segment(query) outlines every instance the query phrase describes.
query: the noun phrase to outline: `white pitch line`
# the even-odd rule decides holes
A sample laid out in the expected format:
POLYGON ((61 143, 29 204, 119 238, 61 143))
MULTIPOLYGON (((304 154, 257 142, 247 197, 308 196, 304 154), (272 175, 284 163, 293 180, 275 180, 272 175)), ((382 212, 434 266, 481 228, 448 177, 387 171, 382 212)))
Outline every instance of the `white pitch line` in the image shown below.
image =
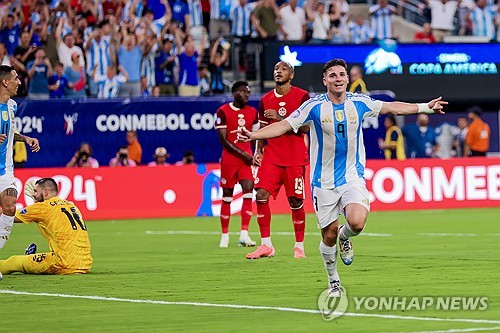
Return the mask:
POLYGON ((495 326, 497 327, 480 328, 476 328, 458 329, 442 330, 428 331, 424 331, 406 332, 397 332, 400 333, 449 333, 468 332, 487 331, 500 330, 500 326, 495 326))
MULTIPOLYGON (((145 233, 149 235, 220 235, 220 231, 204 231, 182 230, 175 230, 157 231, 147 230, 145 233)), ((391 234, 375 233, 361 233, 360 236, 383 237, 388 237, 392 236, 391 234)), ((291 236, 295 234, 292 232, 272 232, 271 234, 274 236, 291 236)), ((318 232, 306 232, 305 235, 310 235, 319 236, 322 235, 318 232)), ((250 235, 260 235, 260 233, 256 232, 249 232, 250 235)), ((229 232, 230 235, 239 235, 239 232, 229 232)))
MULTIPOLYGON (((94 300, 103 301, 135 303, 169 305, 187 305, 205 307, 215 307, 241 309, 264 310, 301 313, 320 314, 321 312, 315 309, 308 309, 284 307, 260 306, 233 304, 225 304, 198 302, 182 302, 140 299, 130 299, 113 297, 109 297, 86 295, 56 294, 27 292, 11 290, 0 290, 0 294, 10 294, 17 295, 38 296, 94 300)), ((441 318, 392 315, 372 314, 360 313, 347 313, 342 316, 357 317, 366 317, 373 318, 394 319, 424 321, 453 322, 479 323, 486 324, 500 324, 500 321, 493 320, 479 319, 451 318, 441 318)))
POLYGON ((478 234, 470 233, 420 233, 416 235, 423 236, 432 236, 453 237, 473 237, 478 236, 478 234))

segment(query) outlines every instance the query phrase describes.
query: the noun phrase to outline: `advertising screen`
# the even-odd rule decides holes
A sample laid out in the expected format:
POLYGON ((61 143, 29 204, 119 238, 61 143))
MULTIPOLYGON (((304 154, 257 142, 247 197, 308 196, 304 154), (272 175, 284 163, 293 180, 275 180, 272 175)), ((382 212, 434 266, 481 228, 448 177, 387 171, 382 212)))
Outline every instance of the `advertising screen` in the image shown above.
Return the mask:
POLYGON ((322 79, 322 67, 325 62, 334 58, 341 58, 347 61, 348 66, 357 65, 363 68, 365 72, 364 79, 369 90, 392 90, 396 95, 398 100, 419 101, 442 95, 446 99, 455 101, 462 100, 490 101, 498 100, 498 88, 500 84, 500 76, 498 72, 500 64, 500 44, 397 44, 391 41, 377 44, 355 45, 299 45, 281 46, 279 53, 281 58, 296 64, 295 84, 309 90, 323 91, 322 79))

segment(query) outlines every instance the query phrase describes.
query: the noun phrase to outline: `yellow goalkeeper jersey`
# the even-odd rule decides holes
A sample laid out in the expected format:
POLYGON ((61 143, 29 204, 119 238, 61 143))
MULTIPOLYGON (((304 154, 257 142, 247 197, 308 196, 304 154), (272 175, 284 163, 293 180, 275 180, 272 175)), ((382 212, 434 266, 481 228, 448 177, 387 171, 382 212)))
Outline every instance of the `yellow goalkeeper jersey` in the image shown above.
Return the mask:
POLYGON ((79 210, 73 202, 61 199, 57 197, 52 197, 50 199, 32 204, 21 211, 16 211, 16 217, 24 223, 28 223, 32 222, 37 223, 39 230, 49 243, 50 249, 56 255, 61 266, 68 269, 90 269, 93 261, 90 251, 90 244, 85 223, 79 210))

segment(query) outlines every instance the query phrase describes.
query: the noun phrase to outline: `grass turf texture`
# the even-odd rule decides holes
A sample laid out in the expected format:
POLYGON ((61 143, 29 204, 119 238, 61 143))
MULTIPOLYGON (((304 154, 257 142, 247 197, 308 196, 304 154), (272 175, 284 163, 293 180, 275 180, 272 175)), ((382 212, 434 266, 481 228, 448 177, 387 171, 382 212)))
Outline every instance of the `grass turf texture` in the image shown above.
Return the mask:
MULTIPOLYGON (((326 287, 326 276, 318 249, 319 238, 314 216, 308 216, 305 244, 307 259, 293 259, 294 236, 273 236, 276 258, 249 261, 243 255, 253 248, 237 248, 237 235, 231 235, 229 249, 218 249, 219 235, 147 234, 146 231, 190 230, 197 231, 220 231, 217 218, 88 222, 94 265, 91 274, 72 276, 35 276, 16 274, 4 276, 0 289, 38 293, 82 295, 180 302, 195 302, 317 309, 317 297, 326 287)), ((371 213, 365 232, 391 234, 389 238, 361 236, 354 239, 355 259, 350 267, 343 266, 339 259, 339 272, 350 301, 347 312, 423 317, 500 320, 500 289, 497 282, 500 271, 500 209, 465 209, 455 210, 371 213), (352 296, 488 296, 489 302, 487 311, 438 311, 431 309, 423 311, 372 311, 355 309, 352 296), (478 234, 474 236, 424 236, 419 233, 478 234)), ((274 310, 238 309, 184 305, 142 304, 84 299, 74 299, 28 295, 15 295, 0 293, 0 314, 2 331, 45 332, 117 331, 121 332, 210 331, 233 331, 238 330, 276 332, 336 330, 355 332, 408 332, 442 330, 492 328, 500 324, 410 320, 344 316, 333 321, 324 321, 319 314, 283 312, 274 310)), ((34 225, 16 224, 9 241, 0 254, 2 260, 11 255, 24 253, 24 248, 34 240, 39 246, 38 252, 48 251, 48 246, 34 225)), ((273 216, 272 232, 293 230, 290 216, 273 216)), ((232 216, 230 231, 239 231, 240 216, 232 216)), ((254 217, 249 231, 258 231, 254 217)), ((250 235, 258 242, 258 235, 250 235)))

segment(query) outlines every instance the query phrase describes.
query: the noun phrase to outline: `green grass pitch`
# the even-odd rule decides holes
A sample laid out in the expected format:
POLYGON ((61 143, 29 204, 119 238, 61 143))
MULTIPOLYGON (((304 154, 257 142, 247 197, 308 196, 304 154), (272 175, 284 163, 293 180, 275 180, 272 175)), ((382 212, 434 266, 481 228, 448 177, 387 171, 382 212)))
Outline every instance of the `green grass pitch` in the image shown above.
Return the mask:
MULTIPOLYGON (((319 313, 279 311, 278 307, 317 310, 317 297, 326 288, 326 276, 318 250, 319 237, 314 216, 308 216, 305 244, 307 259, 293 260, 294 236, 277 233, 293 231, 289 215, 273 216, 272 227, 276 257, 251 261, 245 259, 243 255, 252 249, 237 247, 237 235, 231 235, 229 249, 219 249, 219 221, 212 218, 87 222, 95 264, 90 274, 71 276, 32 276, 19 274, 5 275, 0 283, 0 328, 6 332, 223 332, 239 331, 272 332, 460 332, 487 331, 500 332, 500 208, 371 213, 364 233, 391 235, 360 236, 354 239, 355 259, 350 268, 339 263, 339 272, 350 301, 347 314, 332 321, 324 321, 319 313), (353 296, 361 297, 378 296, 488 296, 488 309, 483 311, 437 311, 433 309, 401 311, 355 310, 353 296), (61 297, 62 294, 107 297, 89 299, 61 297), (230 308, 229 305, 264 306, 268 308, 230 308), (122 299, 166 302, 133 303, 122 299), (14 290, 29 294, 10 294, 14 290), (358 313, 378 316, 354 316, 358 313), (199 307, 192 303, 208 303, 199 307), (191 234, 179 231, 196 231, 191 234)), ((34 240, 39 246, 39 252, 48 250, 48 245, 34 225, 16 225, 9 241, 0 254, 1 259, 24 252, 24 248, 34 240)), ((239 231, 240 216, 232 216, 230 231, 239 231)), ((255 233, 258 229, 254 216, 249 230, 255 233)), ((259 237, 252 232, 250 236, 259 242, 259 237)))

